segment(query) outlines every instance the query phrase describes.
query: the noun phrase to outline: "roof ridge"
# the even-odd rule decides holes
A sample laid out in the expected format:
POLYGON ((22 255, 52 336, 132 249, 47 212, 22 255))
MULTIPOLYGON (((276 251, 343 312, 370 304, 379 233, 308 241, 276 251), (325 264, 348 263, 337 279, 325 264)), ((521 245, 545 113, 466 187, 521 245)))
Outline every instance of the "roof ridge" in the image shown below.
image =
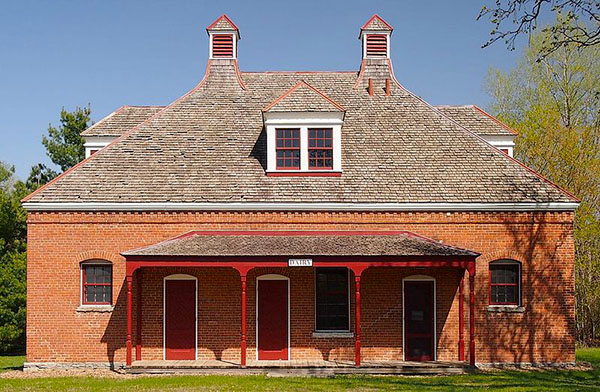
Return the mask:
POLYGON ((518 132, 513 129, 495 117, 491 115, 476 105, 472 105, 472 107, 500 125, 507 130, 515 135, 518 135, 518 132))

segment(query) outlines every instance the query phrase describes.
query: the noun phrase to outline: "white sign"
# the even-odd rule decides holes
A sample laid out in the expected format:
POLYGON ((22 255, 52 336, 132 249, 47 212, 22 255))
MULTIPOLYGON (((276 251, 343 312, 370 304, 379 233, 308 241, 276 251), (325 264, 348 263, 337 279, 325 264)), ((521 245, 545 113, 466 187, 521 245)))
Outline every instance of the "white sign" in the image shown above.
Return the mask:
POLYGON ((312 265, 312 259, 289 259, 288 262, 288 266, 291 267, 311 267, 312 265))

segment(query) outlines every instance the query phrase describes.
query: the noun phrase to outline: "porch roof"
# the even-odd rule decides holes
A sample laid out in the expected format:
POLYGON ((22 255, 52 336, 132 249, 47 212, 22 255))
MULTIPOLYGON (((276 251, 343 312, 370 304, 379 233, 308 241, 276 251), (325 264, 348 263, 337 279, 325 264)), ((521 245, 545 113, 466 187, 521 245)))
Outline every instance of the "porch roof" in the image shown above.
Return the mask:
POLYGON ((473 258, 479 256, 477 252, 453 246, 407 231, 381 231, 377 232, 351 231, 237 231, 230 232, 217 231, 193 231, 155 244, 121 253, 124 256, 167 256, 192 257, 215 256, 301 256, 305 255, 316 256, 459 256, 473 258))

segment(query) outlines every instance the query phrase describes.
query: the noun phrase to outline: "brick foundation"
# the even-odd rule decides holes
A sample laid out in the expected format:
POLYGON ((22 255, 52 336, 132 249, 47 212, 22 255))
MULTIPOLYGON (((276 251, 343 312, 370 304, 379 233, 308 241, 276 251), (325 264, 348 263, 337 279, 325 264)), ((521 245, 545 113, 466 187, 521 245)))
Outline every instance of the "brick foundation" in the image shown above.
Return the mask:
MULTIPOLYGON (((574 303, 572 213, 403 213, 249 212, 30 213, 28 219, 28 283, 27 362, 125 362, 126 319, 125 263, 119 252, 155 243, 191 230, 407 230, 481 253, 477 261, 476 294, 476 350, 478 363, 566 363, 574 361, 574 303), (523 313, 488 312, 488 262, 501 258, 511 258, 522 262, 523 313), (110 312, 77 312, 80 302, 80 262, 98 258, 113 262, 114 310, 110 312)), ((364 360, 402 359, 402 278, 413 274, 430 275, 437 280, 437 359, 455 361, 458 357, 458 286, 462 271, 446 268, 429 269, 371 268, 363 273, 361 283, 362 317, 362 355, 364 360)), ((186 273, 198 277, 198 359, 239 360, 240 330, 240 280, 236 270, 224 268, 158 268, 143 270, 143 359, 162 359, 162 278, 173 273, 186 273)), ((276 273, 290 277, 291 305, 291 359, 354 359, 354 338, 314 338, 314 271, 310 268, 263 268, 252 270, 248 276, 248 359, 255 359, 255 276, 267 273, 276 273)), ((468 290, 465 290, 465 344, 468 340, 468 290)), ((134 278, 134 300, 137 282, 134 278)), ((137 320, 134 306, 134 327, 137 320)))

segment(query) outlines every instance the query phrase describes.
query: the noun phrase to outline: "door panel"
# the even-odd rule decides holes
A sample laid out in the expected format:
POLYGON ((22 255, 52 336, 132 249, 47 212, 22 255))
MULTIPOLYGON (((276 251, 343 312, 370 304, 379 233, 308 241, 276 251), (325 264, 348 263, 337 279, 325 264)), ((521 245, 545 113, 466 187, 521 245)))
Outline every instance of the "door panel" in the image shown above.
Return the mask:
POLYGON ((412 361, 434 361, 434 281, 404 281, 404 309, 405 359, 412 361))
POLYGON ((258 360, 288 360, 288 280, 257 280, 258 290, 258 360))
POLYGON ((165 280, 165 359, 170 360, 194 360, 196 355, 196 281, 192 280, 165 280))

